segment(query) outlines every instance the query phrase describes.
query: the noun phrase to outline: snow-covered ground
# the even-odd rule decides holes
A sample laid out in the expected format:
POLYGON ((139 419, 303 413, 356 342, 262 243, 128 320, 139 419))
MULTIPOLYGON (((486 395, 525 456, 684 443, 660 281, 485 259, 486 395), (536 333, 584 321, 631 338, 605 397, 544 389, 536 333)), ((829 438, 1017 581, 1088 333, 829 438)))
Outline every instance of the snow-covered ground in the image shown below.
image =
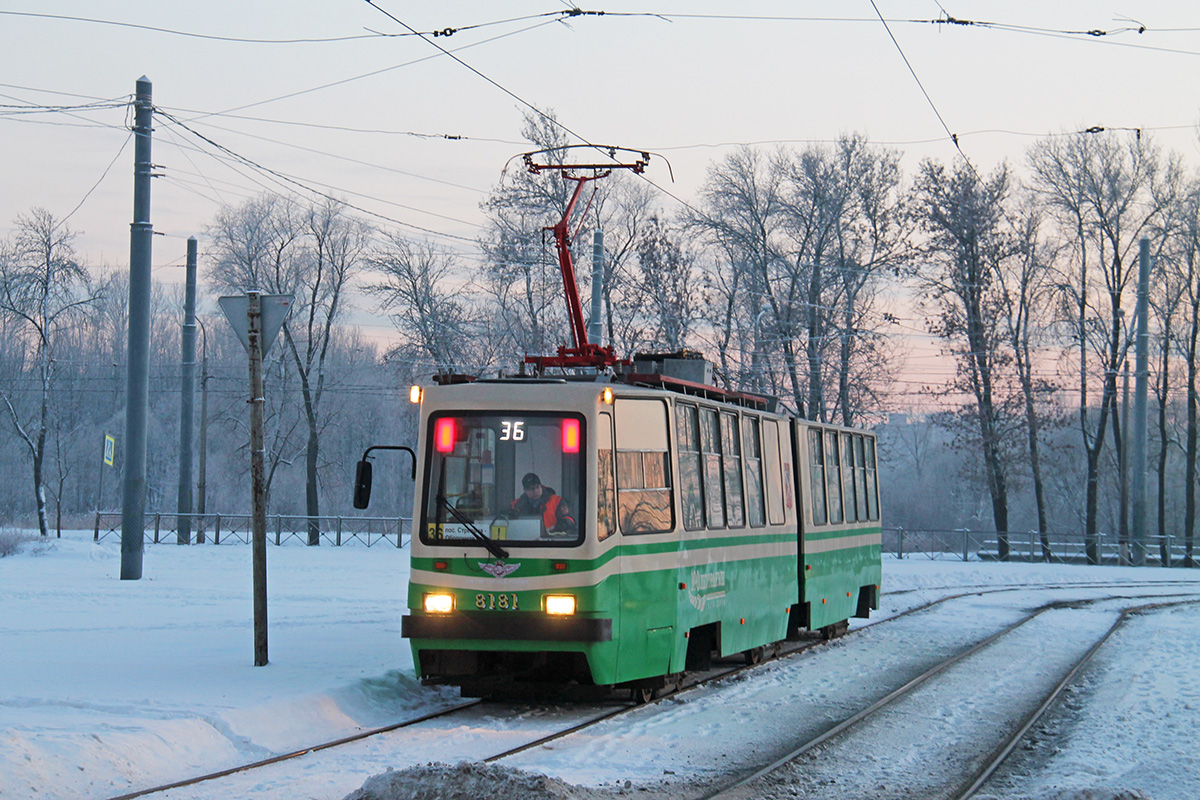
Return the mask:
MULTIPOLYGON (((408 572, 408 552, 390 546, 269 548, 270 665, 253 668, 250 550, 244 546, 147 546, 141 581, 120 581, 119 543, 94 544, 83 534, 26 546, 18 555, 0 559, 0 798, 105 798, 290 751, 419 715, 458 701, 455 693, 421 688, 411 677, 411 655, 399 632, 408 572)), ((1200 611, 1192 606, 1137 619, 1103 650, 1076 690, 1000 778, 1005 797, 1112 797, 1122 789, 1153 800, 1195 800, 1200 789, 1200 611)), ((512 766, 589 787, 680 786, 695 774, 720 771, 707 730, 726 740, 725 758, 764 750, 757 725, 738 725, 729 708, 751 721, 753 708, 789 708, 821 698, 811 690, 797 693, 796 666, 781 661, 725 690, 706 688, 588 732, 584 738, 513 758, 512 766)), ((999 623, 1048 598, 1038 585, 1072 582, 1075 597, 1104 594, 1088 584, 1124 580, 1165 582, 1158 592, 1200 591, 1200 571, 932 561, 885 558, 882 617, 952 592, 995 586, 1021 587, 1011 592, 966 599, 976 623, 999 623)), ((439 735, 361 743, 317 762, 287 762, 236 785, 203 784, 170 792, 169 797, 342 798, 374 774, 432 761, 455 762, 472 754, 472 742, 534 726, 545 709, 490 710, 439 735)), ((916 653, 933 638, 926 629, 915 644, 899 631, 873 651, 841 642, 805 668, 865 678, 888 665, 888 654, 916 653)), ((949 633, 946 642, 975 633, 968 627, 949 633)))

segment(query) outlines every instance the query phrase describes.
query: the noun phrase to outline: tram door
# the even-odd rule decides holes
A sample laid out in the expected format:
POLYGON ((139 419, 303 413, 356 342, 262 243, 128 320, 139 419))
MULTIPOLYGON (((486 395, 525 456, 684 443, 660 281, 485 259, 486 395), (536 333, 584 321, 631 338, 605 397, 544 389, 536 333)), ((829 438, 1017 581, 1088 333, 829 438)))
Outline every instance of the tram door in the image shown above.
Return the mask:
POLYGON ((676 558, 672 548, 662 546, 673 539, 675 524, 672 497, 672 479, 669 461, 667 403, 661 399, 617 398, 614 404, 617 521, 621 539, 620 580, 620 614, 618 626, 618 671, 623 681, 669 672, 676 621, 676 558))

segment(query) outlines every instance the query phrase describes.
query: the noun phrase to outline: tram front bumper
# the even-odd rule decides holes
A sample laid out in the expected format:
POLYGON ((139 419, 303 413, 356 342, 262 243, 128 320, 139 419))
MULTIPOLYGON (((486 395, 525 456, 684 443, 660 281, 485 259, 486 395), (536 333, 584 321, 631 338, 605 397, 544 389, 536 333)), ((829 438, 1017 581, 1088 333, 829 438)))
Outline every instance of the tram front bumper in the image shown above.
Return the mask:
POLYGON ((549 616, 542 613, 510 612, 498 614, 406 615, 402 617, 401 634, 403 638, 426 640, 471 640, 538 641, 595 643, 612 641, 612 619, 549 616))

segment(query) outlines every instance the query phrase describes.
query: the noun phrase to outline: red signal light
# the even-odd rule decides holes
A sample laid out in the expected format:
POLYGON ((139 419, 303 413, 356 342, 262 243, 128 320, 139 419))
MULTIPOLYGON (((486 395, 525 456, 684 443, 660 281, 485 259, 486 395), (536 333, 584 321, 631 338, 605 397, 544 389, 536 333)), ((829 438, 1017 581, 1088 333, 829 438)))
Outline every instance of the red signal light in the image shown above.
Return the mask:
POLYGON ((440 453, 451 453, 454 448, 456 436, 456 426, 454 418, 441 418, 436 421, 434 432, 435 450, 440 453))
POLYGON ((573 419, 564 419, 562 426, 562 451, 565 453, 577 453, 580 451, 581 431, 579 420, 573 419))

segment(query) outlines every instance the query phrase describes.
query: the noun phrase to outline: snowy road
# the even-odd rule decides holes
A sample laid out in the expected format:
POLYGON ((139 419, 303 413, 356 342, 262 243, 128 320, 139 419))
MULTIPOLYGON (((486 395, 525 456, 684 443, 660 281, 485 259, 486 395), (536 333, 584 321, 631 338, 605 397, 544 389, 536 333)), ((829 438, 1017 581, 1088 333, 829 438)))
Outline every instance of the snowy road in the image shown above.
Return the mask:
MULTIPOLYGON (((104 798, 277 754, 429 712, 456 698, 414 685, 408 651, 397 635, 407 577, 407 553, 390 548, 272 548, 269 553, 273 664, 256 670, 250 664, 248 548, 149 547, 145 580, 117 582, 118 548, 66 540, 49 549, 0 560, 0 798, 104 798)), ((558 777, 572 785, 546 797, 594 797, 630 790, 643 797, 695 798, 727 778, 752 771, 951 653, 958 652, 1049 600, 1200 592, 1197 571, 887 560, 883 617, 962 590, 1022 585, 1008 592, 967 596, 622 716, 502 762, 501 784, 517 787, 515 767, 558 777), (1105 589, 1105 585, 1151 581, 1155 588, 1105 589), (1036 588, 1066 582, 1070 589, 1036 588)), ((1107 788, 1137 790, 1153 800, 1191 800, 1200 795, 1195 739, 1200 718, 1200 610, 1179 608, 1132 620, 1078 680, 1078 685, 981 796, 1046 798, 1107 788)), ((1112 617, 1112 603, 1074 611, 1049 612, 1006 644, 980 653, 854 736, 824 746, 821 757, 803 758, 770 786, 778 797, 883 797, 919 776, 931 786, 956 772, 1016 710, 1007 706, 1035 695, 1022 653, 1047 657, 1044 680, 1112 617), (847 781, 847 771, 862 776, 858 789, 847 781)), ((430 762, 482 758, 588 710, 580 708, 487 705, 468 718, 374 738, 232 779, 168 792, 169 798, 341 798, 374 773, 430 762)), ((494 797, 538 797, 527 790, 509 795, 497 784, 494 797)), ((454 797, 444 779, 435 797, 454 797)))

